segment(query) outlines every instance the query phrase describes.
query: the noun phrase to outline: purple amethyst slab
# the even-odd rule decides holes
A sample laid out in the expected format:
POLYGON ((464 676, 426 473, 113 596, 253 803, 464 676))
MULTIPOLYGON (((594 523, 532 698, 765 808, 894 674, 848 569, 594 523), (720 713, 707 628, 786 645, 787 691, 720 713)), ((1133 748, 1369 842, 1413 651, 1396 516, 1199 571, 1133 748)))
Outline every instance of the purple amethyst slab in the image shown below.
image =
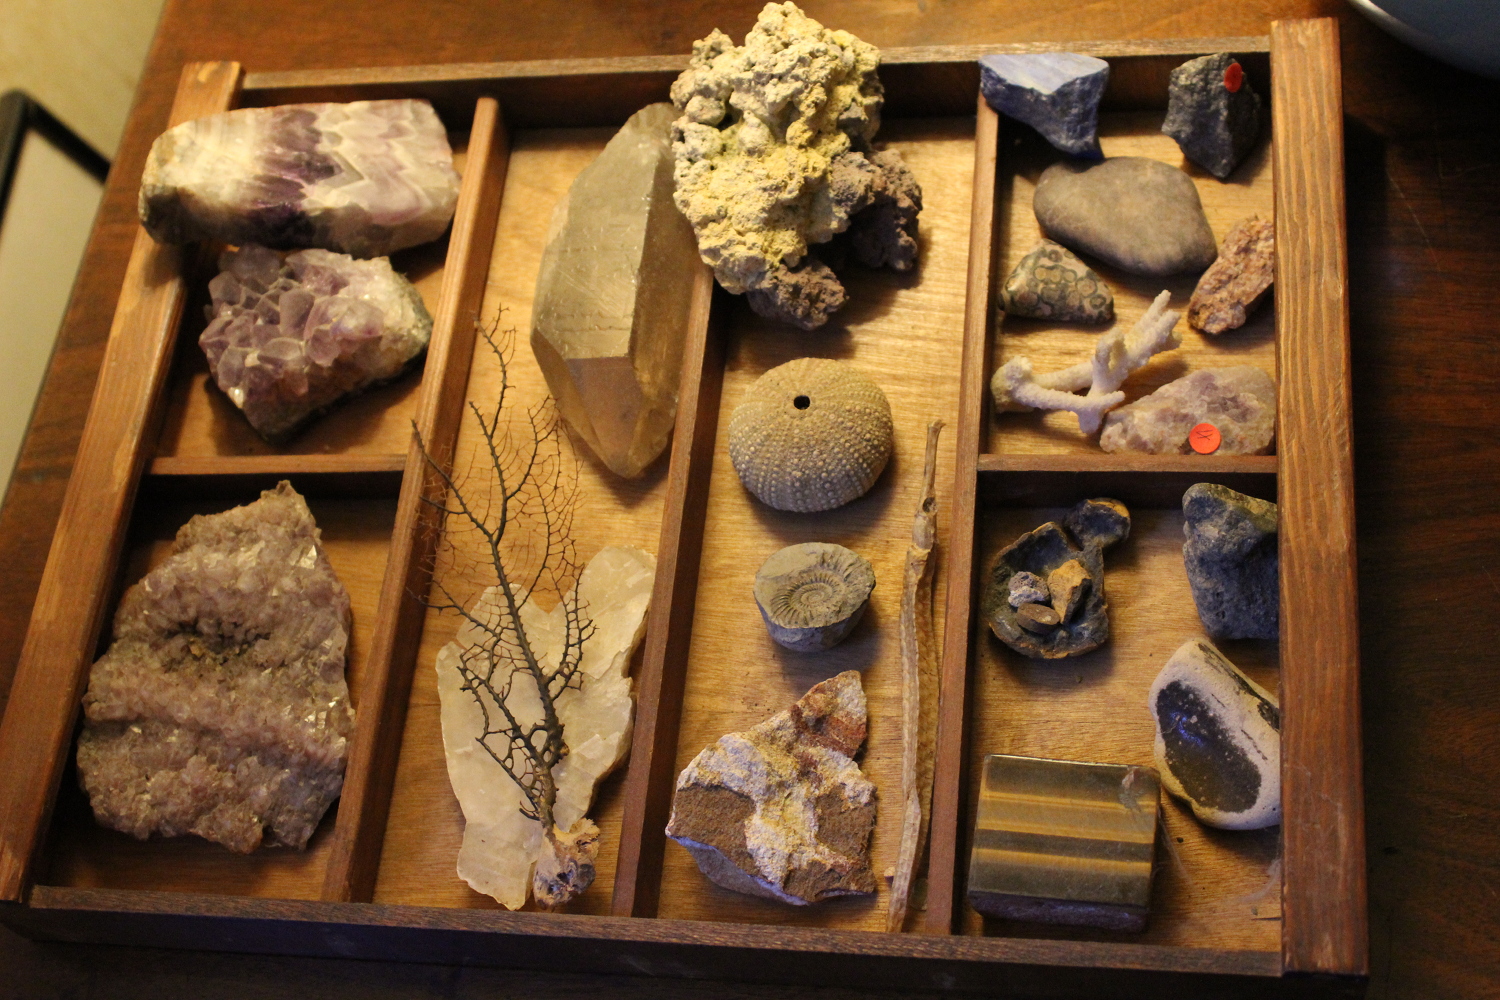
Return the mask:
POLYGON ((285 481, 255 502, 217 514, 195 517, 179 531, 171 555, 126 592, 115 615, 113 642, 91 669, 77 754, 79 778, 100 824, 135 836, 196 834, 243 853, 265 844, 303 847, 340 790, 354 717, 344 673, 351 624, 350 599, 321 546, 321 534, 303 498, 285 481))
POLYGON ((314 248, 282 256, 275 251, 252 245, 220 255, 220 274, 210 282, 209 324, 199 338, 216 382, 262 436, 273 442, 285 440, 309 419, 347 395, 395 377, 428 345, 433 322, 414 286, 391 268, 388 258, 362 260, 314 248))
POLYGON ((430 104, 421 100, 386 100, 333 104, 308 104, 234 110, 185 122, 165 132, 154 142, 143 174, 138 206, 143 225, 154 238, 167 244, 212 239, 237 245, 252 243, 279 248, 318 247, 364 257, 381 256, 440 237, 452 218, 460 186, 446 132, 430 104))

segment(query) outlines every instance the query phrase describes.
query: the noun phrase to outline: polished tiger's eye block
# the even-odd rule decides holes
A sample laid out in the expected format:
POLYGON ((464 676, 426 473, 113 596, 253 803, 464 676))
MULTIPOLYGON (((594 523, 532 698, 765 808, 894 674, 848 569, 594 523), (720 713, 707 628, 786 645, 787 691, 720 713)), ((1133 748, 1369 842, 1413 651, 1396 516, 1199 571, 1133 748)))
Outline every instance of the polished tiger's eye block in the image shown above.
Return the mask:
POLYGON ((975 910, 991 917, 1129 931, 1144 930, 1149 909, 1160 786, 1159 774, 1150 767, 1076 762, 1003 755, 987 755, 977 808, 968 879, 968 901, 975 910))

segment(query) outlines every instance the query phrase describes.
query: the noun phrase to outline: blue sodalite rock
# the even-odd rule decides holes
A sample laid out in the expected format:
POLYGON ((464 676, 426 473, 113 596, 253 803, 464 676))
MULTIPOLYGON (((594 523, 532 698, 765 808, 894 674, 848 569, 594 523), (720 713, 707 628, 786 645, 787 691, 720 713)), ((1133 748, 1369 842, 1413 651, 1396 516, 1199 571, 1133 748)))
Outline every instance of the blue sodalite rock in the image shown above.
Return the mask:
POLYGON ((1184 155, 1220 179, 1225 179, 1255 144, 1260 131, 1262 102, 1250 85, 1239 63, 1230 54, 1220 53, 1190 60, 1170 73, 1169 107, 1162 131, 1176 140, 1184 155))
POLYGON ((1186 571, 1200 617, 1207 631, 1216 638, 1278 639, 1279 635, 1279 596, 1278 509, 1275 503, 1251 497, 1218 484, 1200 483, 1189 488, 1183 496, 1186 571))
POLYGON ((1097 137, 1097 120, 1099 103, 1109 76, 1109 64, 1103 60, 1075 53, 1046 53, 1042 54, 988 55, 980 58, 981 89, 989 105, 997 111, 1033 127, 1056 148, 1071 155, 1096 159, 1102 156, 1097 137))

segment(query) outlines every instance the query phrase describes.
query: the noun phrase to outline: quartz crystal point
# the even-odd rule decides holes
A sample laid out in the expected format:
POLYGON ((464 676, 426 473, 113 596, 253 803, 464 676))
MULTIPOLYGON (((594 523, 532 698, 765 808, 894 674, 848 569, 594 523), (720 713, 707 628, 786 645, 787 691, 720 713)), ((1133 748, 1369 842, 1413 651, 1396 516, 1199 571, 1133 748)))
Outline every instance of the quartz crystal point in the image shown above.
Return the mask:
POLYGON ((673 161, 669 130, 676 113, 670 104, 653 104, 634 114, 595 160, 577 178, 555 210, 537 284, 531 334, 532 349, 568 425, 611 470, 624 477, 636 477, 666 448, 675 419, 683 348, 687 333, 694 275, 701 267, 691 226, 673 204, 673 161))
POLYGON ((365 257, 379 256, 439 238, 446 228, 457 204, 459 180, 444 127, 427 101, 404 99, 240 109, 188 121, 164 132, 153 144, 142 178, 138 208, 144 227, 161 243, 214 239, 233 244, 256 243, 280 248, 319 247, 365 257))
POLYGON ((214 515, 195 517, 179 531, 172 554, 125 593, 115 617, 113 643, 91 670, 77 755, 79 777, 100 823, 135 836, 195 834, 245 853, 263 844, 303 847, 342 785, 348 737, 355 722, 344 674, 351 619, 349 598, 323 551, 319 531, 302 497, 285 481, 253 503, 214 515))
POLYGON ((314 248, 282 256, 263 247, 249 246, 220 256, 221 273, 210 282, 209 324, 199 338, 216 382, 260 434, 273 442, 287 438, 310 417, 347 395, 397 376, 428 344, 433 322, 413 284, 392 270, 387 257, 366 261, 314 248))
MULTIPOLYGON (((627 671, 631 657, 644 634, 646 613, 653 587, 655 560, 651 554, 629 547, 606 547, 593 558, 581 573, 575 594, 594 630, 583 645, 579 688, 565 691, 555 704, 569 753, 553 769, 557 790, 553 824, 562 832, 591 827, 586 817, 597 784, 614 768, 628 748, 633 716, 632 683, 627 671)), ((489 638, 470 622, 438 653, 436 665, 444 742, 451 785, 467 821, 456 871, 469 885, 514 910, 526 903, 534 866, 556 863, 540 823, 522 815, 523 793, 479 741, 486 731, 484 708, 494 720, 501 714, 488 691, 466 690, 459 668, 465 653, 481 649, 489 638)), ((545 667, 555 669, 566 634, 565 600, 548 612, 528 601, 518 613, 531 647, 545 667)), ((518 671, 505 704, 519 722, 528 726, 541 718, 542 708, 534 681, 518 671)), ((493 626, 501 621, 502 590, 496 586, 486 590, 468 614, 493 626)), ((497 675, 490 687, 499 690, 507 679, 497 675)))

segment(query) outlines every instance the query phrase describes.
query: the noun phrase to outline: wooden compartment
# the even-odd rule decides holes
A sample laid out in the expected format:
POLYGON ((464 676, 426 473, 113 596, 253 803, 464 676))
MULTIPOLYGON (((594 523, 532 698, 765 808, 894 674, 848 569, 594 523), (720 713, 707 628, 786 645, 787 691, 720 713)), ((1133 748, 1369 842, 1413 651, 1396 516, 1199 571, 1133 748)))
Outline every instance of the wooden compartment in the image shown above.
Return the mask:
MULTIPOLYGON (((763 323, 699 272, 672 455, 627 484, 582 456, 579 556, 614 542, 654 549, 659 563, 646 641, 635 666, 638 705, 631 757, 603 786, 594 814, 607 835, 596 886, 561 913, 502 911, 453 873, 462 823, 443 764, 431 661, 457 624, 422 607, 435 544, 421 501, 439 488, 406 429, 413 418, 434 458, 462 470, 476 443, 462 404, 495 393, 496 364, 474 337, 475 323, 519 330, 509 375, 523 404, 545 393, 525 341, 535 274, 552 206, 621 121, 643 104, 665 98, 681 57, 257 74, 223 63, 187 67, 174 120, 234 105, 427 96, 466 145, 463 194, 447 246, 419 252, 437 328, 422 379, 368 396, 281 452, 229 430, 195 366, 183 255, 139 237, 0 741, 0 897, 5 920, 36 937, 159 945, 862 985, 1146 994, 1170 984, 1202 996, 1303 989, 1289 972, 1364 973, 1364 935, 1339 117, 1336 31, 1327 21, 1278 23, 1271 38, 1073 45, 1112 61, 1104 147, 1172 158, 1171 142, 1150 134, 1164 104, 1167 71, 1193 54, 1238 52, 1274 109, 1274 140, 1208 210, 1217 233, 1251 207, 1282 219, 1276 313, 1233 341, 1183 351, 1195 367, 1209 353, 1243 356, 1279 374, 1280 454, 1242 459, 1105 455, 1039 417, 1008 425, 989 416, 983 384, 1020 329, 993 330, 993 290, 1027 237, 1024 189, 1047 151, 1010 135, 976 96, 979 47, 885 51, 886 123, 879 138, 902 150, 924 190, 921 262, 913 275, 877 273, 851 280, 851 303, 823 330, 808 335, 763 323), (1080 718, 1138 687, 1167 631, 1191 626, 1179 583, 1125 611, 1151 574, 1171 568, 1181 489, 1207 478, 1282 502, 1284 608, 1283 641, 1232 654, 1281 687, 1286 725, 1285 829, 1230 841, 1168 811, 1185 863, 1228 874, 1206 888, 1164 875, 1151 928, 1142 937, 980 925, 962 906, 970 763, 998 750, 1137 760, 1147 713, 1062 738, 1049 728, 1048 683, 998 658, 972 617, 976 570, 1015 527, 1086 495, 1120 495, 1138 515, 1134 555, 1106 557, 1121 607, 1115 644, 1076 667, 1101 678, 1065 695, 1066 713, 1080 718), (200 509, 224 508, 282 476, 367 527, 378 510, 384 539, 354 533, 348 558, 362 596, 353 681, 359 714, 342 798, 305 855, 247 859, 167 842, 121 846, 93 828, 80 794, 59 787, 70 757, 79 697, 120 577, 138 573, 153 546, 125 539, 163 497, 200 509), (709 741, 777 712, 814 682, 848 666, 862 668, 872 714, 863 767, 891 804, 899 778, 897 606, 926 424, 947 422, 940 454, 938 620, 946 645, 927 903, 901 934, 884 933, 885 888, 874 899, 790 910, 718 890, 663 833, 676 771, 709 741), (810 354, 848 359, 875 377, 892 400, 898 453, 870 495, 839 511, 801 517, 773 512, 747 498, 726 458, 726 419, 753 378, 781 361, 810 354), (843 541, 872 559, 880 581, 869 617, 844 647, 816 660, 779 652, 766 638, 748 591, 756 566, 776 547, 811 539, 843 541), (1259 891, 1267 906, 1246 920, 1236 900, 1259 891)), ((1073 334, 1037 328, 1024 332, 1028 352, 1073 355, 1073 334)), ((877 873, 895 857, 896 810, 884 808, 874 838, 877 873)), ((1155 289, 1113 279, 1125 323, 1155 289)), ((1172 376, 1154 368, 1126 386, 1134 397, 1172 376)))

